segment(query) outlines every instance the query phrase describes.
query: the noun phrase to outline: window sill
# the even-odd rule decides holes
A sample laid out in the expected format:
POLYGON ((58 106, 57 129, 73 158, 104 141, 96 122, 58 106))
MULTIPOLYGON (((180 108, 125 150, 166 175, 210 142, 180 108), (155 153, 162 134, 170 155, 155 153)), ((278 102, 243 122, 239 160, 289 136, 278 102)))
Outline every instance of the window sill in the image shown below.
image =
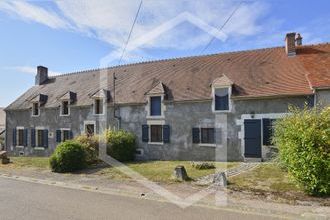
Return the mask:
POLYGON ((32 149, 37 150, 45 150, 45 148, 43 147, 35 147, 32 149))
POLYGON ((148 142, 149 145, 164 145, 164 142, 148 142))
POLYGON ((217 147, 217 145, 215 144, 209 143, 211 144, 207 143, 202 143, 198 144, 198 146, 203 147, 217 147))
POLYGON ((24 149, 24 146, 15 146, 15 148, 20 149, 24 149))
POLYGON ((231 110, 213 110, 213 113, 231 113, 231 110))
POLYGON ((39 117, 41 115, 33 115, 30 117, 39 117))
POLYGON ((146 119, 165 119, 165 116, 147 116, 146 119))
POLYGON ((69 115, 62 115, 61 113, 60 117, 67 117, 71 115, 67 114, 69 115))

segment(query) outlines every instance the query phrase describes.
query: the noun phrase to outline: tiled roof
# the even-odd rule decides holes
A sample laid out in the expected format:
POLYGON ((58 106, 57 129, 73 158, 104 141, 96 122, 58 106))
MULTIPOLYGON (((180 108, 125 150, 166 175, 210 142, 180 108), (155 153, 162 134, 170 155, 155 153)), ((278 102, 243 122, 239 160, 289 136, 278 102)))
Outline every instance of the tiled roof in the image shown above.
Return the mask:
POLYGON ((201 100, 211 98, 211 90, 210 86, 214 80, 225 75, 233 83, 233 96, 240 97, 254 97, 300 95, 312 94, 311 86, 330 86, 329 70, 330 44, 300 46, 295 57, 290 57, 286 55, 284 47, 280 47, 228 53, 147 62, 120 66, 97 70, 93 70, 52 77, 43 85, 33 87, 11 104, 8 109, 30 108, 29 100, 38 94, 44 94, 48 96, 46 107, 59 107, 58 98, 69 90, 77 94, 76 105, 89 105, 93 103, 91 96, 103 88, 113 93, 113 73, 116 72, 116 102, 121 104, 144 103, 146 93, 152 89, 157 83, 162 82, 166 87, 167 96, 169 101, 201 100))

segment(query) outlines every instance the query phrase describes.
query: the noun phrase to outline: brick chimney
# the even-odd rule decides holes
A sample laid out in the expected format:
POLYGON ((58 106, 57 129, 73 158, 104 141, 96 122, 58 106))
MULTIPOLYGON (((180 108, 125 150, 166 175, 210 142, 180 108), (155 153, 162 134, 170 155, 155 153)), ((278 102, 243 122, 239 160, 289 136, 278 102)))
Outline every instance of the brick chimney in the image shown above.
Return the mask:
POLYGON ((48 68, 42 66, 38 66, 37 69, 37 74, 35 78, 35 85, 41 85, 45 83, 48 79, 48 68))
POLYGON ((295 56, 296 54, 296 50, 295 39, 296 33, 292 32, 294 33, 287 33, 285 39, 285 50, 287 55, 290 56, 295 56))
POLYGON ((301 33, 297 33, 296 40, 296 44, 297 46, 301 46, 302 44, 302 38, 300 34, 301 33))

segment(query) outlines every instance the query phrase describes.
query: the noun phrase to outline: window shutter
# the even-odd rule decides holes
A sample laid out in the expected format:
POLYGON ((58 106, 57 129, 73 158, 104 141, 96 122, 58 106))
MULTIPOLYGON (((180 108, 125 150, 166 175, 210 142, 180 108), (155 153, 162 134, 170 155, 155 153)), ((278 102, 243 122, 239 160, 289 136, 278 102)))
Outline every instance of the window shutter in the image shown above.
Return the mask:
POLYGON ((192 135, 193 143, 200 143, 200 129, 198 128, 193 128, 192 131, 192 135))
POLYGON ((72 139, 73 139, 73 133, 70 129, 69 134, 69 138, 72 139))
POLYGON ((31 147, 35 147, 36 145, 36 140, 35 137, 36 139, 35 130, 34 128, 31 128, 31 147))
POLYGON ((17 131, 15 127, 13 130, 13 146, 16 146, 17 144, 17 131))
POLYGON ((150 102, 151 113, 150 111, 151 116, 160 116, 161 114, 161 97, 159 96, 155 97, 151 97, 150 99, 151 103, 150 102))
POLYGON ((163 125, 163 142, 165 143, 169 143, 170 141, 170 126, 168 125, 163 125))
POLYGON ((28 129, 25 129, 24 132, 24 142, 23 144, 26 148, 28 145, 28 129))
POLYGON ((61 130, 56 130, 56 142, 59 143, 61 142, 61 130))
POLYGON ((48 148, 48 130, 47 129, 43 131, 43 137, 44 135, 43 139, 43 143, 44 141, 43 146, 46 148, 48 148))
POLYGON ((149 126, 147 125, 142 125, 142 141, 144 142, 148 142, 149 140, 149 126))

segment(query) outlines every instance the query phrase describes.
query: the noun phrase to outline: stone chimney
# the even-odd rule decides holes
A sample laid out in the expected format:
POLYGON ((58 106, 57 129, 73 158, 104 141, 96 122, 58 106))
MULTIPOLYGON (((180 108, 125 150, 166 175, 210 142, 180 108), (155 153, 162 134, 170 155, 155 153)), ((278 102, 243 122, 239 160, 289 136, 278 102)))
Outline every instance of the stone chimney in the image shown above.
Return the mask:
POLYGON ((48 79, 48 68, 42 66, 38 66, 37 69, 37 74, 35 78, 35 85, 41 85, 45 83, 48 79))
POLYGON ((301 33, 297 33, 296 40, 296 44, 297 46, 301 46, 302 44, 302 38, 300 34, 301 33))
POLYGON ((296 47, 295 42, 296 44, 295 39, 296 33, 292 32, 294 33, 287 33, 285 39, 285 50, 287 55, 290 56, 295 56, 296 54, 296 47))

